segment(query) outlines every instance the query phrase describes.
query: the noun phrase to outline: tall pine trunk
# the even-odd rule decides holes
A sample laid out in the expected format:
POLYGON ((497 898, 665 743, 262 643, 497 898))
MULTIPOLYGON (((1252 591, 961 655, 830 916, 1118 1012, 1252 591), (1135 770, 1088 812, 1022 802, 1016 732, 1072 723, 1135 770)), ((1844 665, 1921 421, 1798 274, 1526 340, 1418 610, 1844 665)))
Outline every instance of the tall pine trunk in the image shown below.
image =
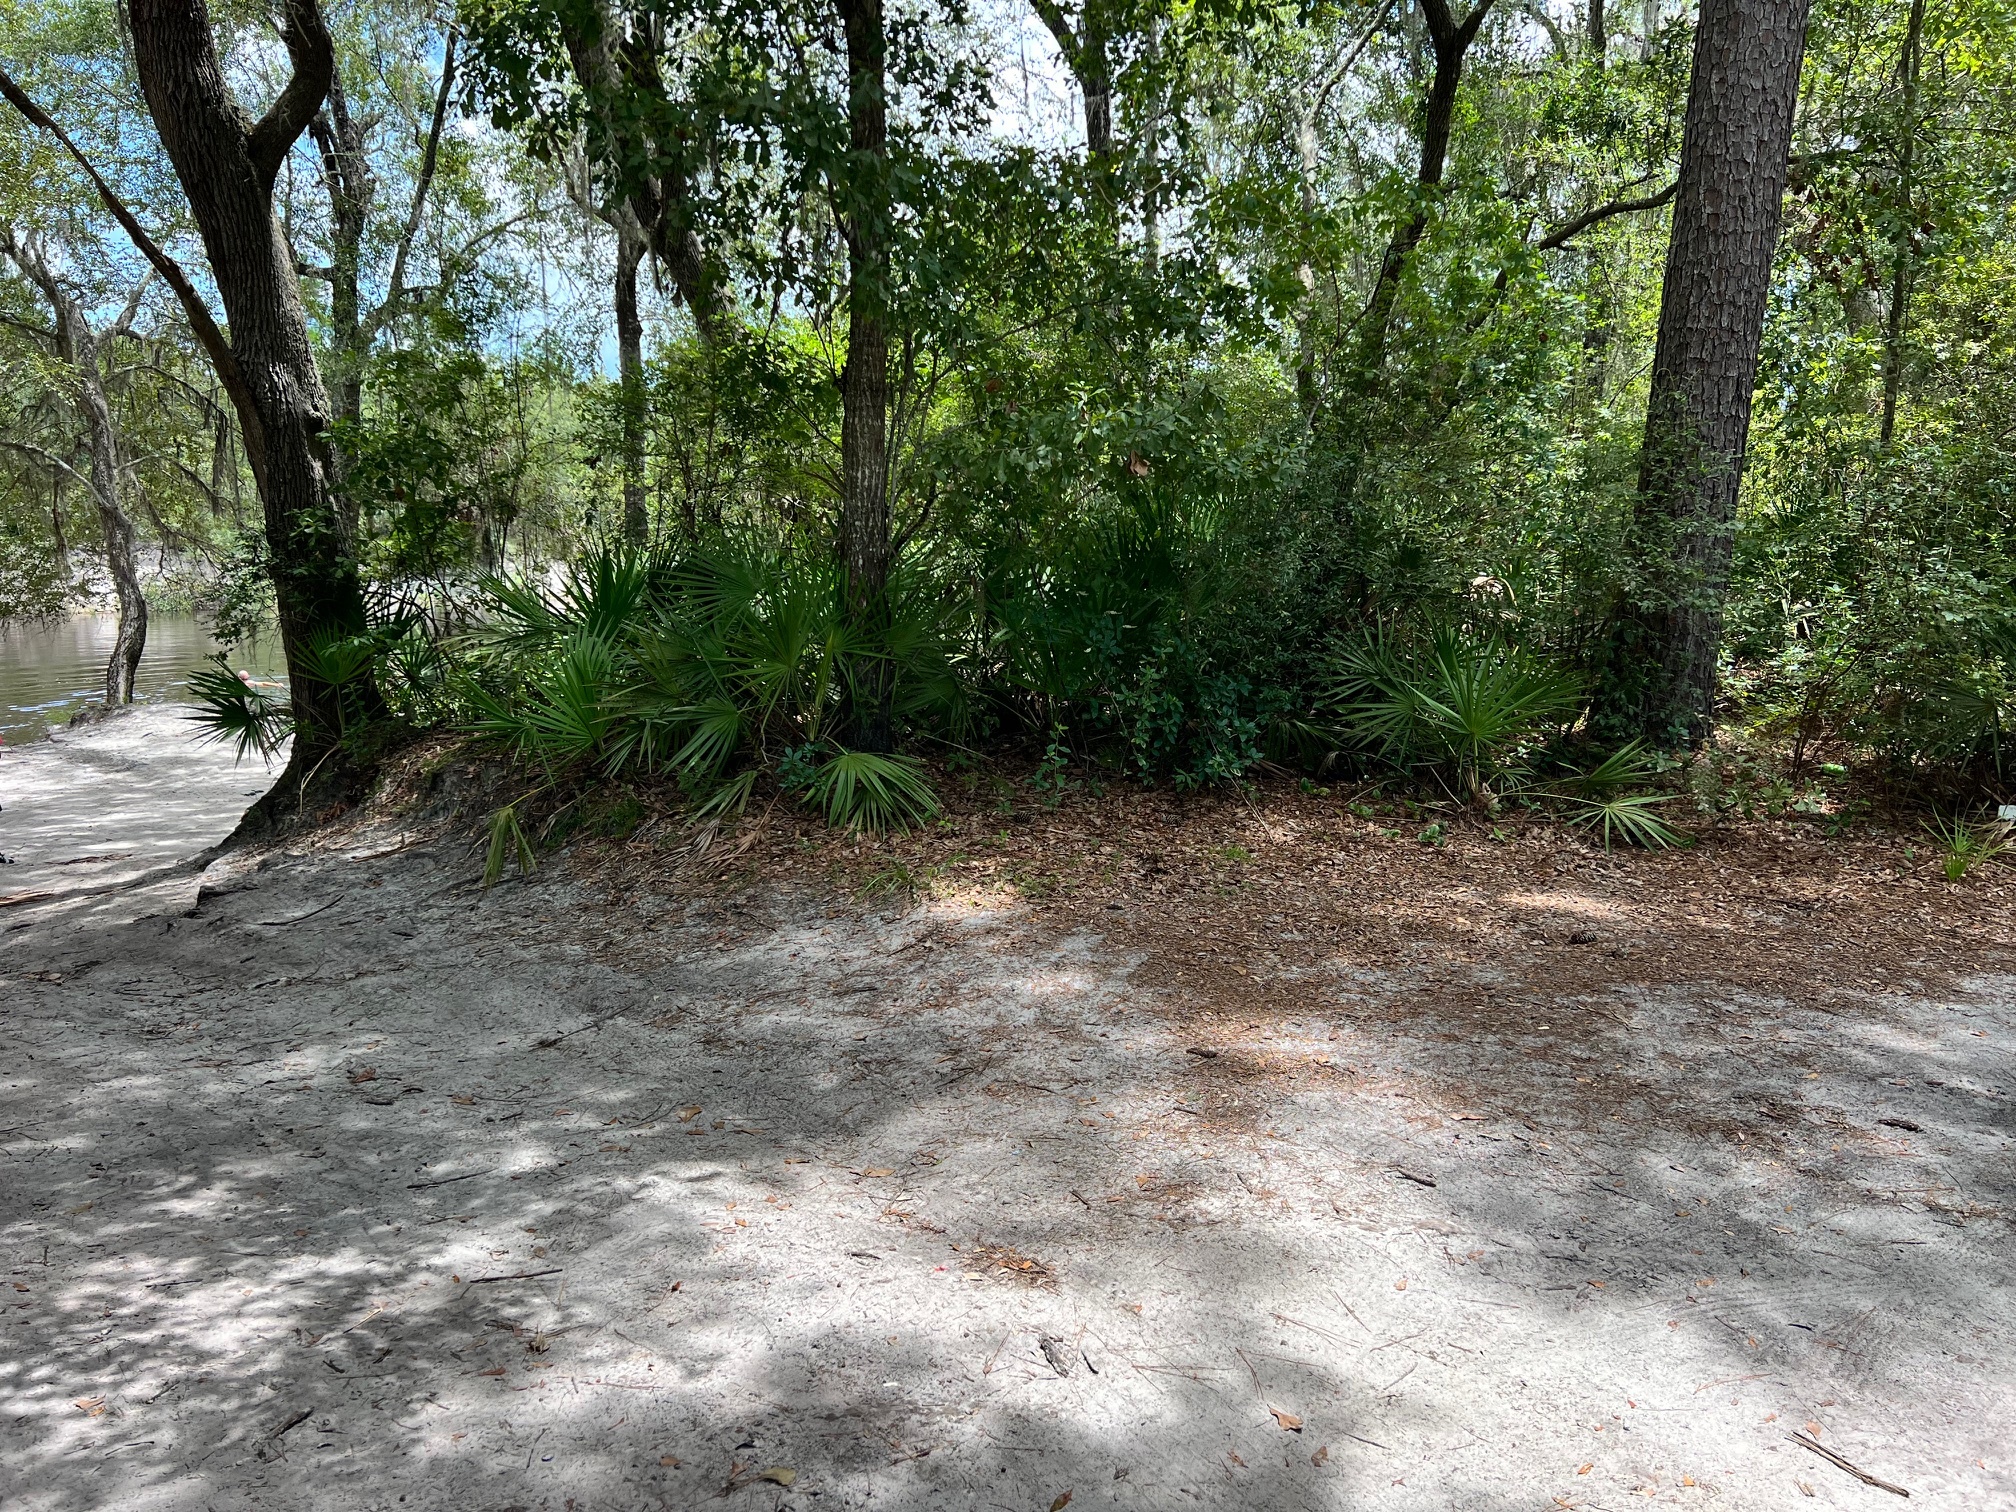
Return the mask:
POLYGON ((368 625, 352 535, 333 495, 329 443, 330 406, 309 338, 295 258, 274 205, 274 184, 286 155, 326 97, 333 71, 333 48, 314 0, 284 0, 278 19, 294 70, 277 100, 250 129, 221 67, 206 5, 200 0, 131 0, 130 15, 137 70, 152 118, 193 213, 228 323, 227 348, 211 352, 234 403, 261 500, 296 729, 290 764, 282 783, 247 816, 248 826, 263 827, 309 803, 308 782, 316 780, 316 801, 354 796, 363 764, 338 746, 349 714, 369 719, 382 710, 368 675, 345 690, 317 676, 316 643, 324 638, 362 634, 368 625))
POLYGON ((1809 0, 1703 0, 1698 27, 1627 565, 1630 575, 1610 628, 1605 669, 1594 712, 1597 730, 1611 739, 1640 739, 1659 745, 1700 741, 1709 728, 1715 698, 1722 618, 1732 556, 1732 537, 1770 275, 1778 235, 1809 0))
POLYGON ((892 553, 888 455, 889 335, 887 321, 890 215, 886 155, 886 52, 882 0, 841 0, 847 56, 851 156, 844 195, 849 253, 848 346, 842 377, 842 498, 840 539, 848 623, 864 650, 850 670, 849 739, 858 749, 875 752, 892 750, 892 676, 882 653, 889 613, 888 586, 892 553))

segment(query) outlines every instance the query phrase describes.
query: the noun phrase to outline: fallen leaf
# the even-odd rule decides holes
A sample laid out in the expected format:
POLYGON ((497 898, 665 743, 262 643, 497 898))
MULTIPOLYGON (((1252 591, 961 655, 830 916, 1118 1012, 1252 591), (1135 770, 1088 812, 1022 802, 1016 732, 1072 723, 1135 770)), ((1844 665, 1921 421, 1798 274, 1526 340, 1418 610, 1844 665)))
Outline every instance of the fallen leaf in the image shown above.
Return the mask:
POLYGON ((379 1073, 375 1067, 367 1066, 352 1074, 349 1078, 350 1084, 361 1084, 377 1080, 379 1073))
POLYGON ((868 1168, 859 1173, 865 1178, 880 1178, 892 1176, 895 1172, 889 1168, 868 1168))
POLYGON ((1402 1277, 1395 1282, 1395 1289, 1399 1291, 1405 1291, 1408 1286, 1408 1282, 1406 1278, 1402 1277))
POLYGON ((1072 1492, 1067 1490, 1054 1499, 1049 1508, 1049 1512, 1062 1512, 1062 1509, 1068 1505, 1072 1499, 1072 1492))
POLYGON ((1598 1289, 1605 1289, 1606 1283, 1600 1280, 1591 1279, 1588 1283, 1592 1287, 1598 1289))
POLYGON ((1238 1456, 1236 1452, 1227 1450, 1227 1457, 1234 1465, 1244 1468, 1246 1463, 1238 1456))
POLYGON ((766 1468, 757 1475, 756 1480, 769 1481, 787 1488, 793 1485, 796 1479, 795 1469, 779 1466, 766 1468))
POLYGON ((677 1457, 668 1454, 661 1456, 659 1463, 662 1467, 679 1468, 682 1463, 677 1457))
POLYGON ((682 1123, 689 1122, 702 1112, 702 1108, 698 1104, 677 1109, 676 1118, 682 1123))
POLYGON ((94 1396, 75 1400, 73 1405, 86 1412, 89 1416, 96 1417, 104 1414, 106 1410, 105 1398, 101 1396, 94 1396))
POLYGON ((1698 1484, 1691 1475, 1683 1475, 1681 1483, 1683 1487, 1694 1487, 1698 1484))
POLYGON ((1312 1466, 1320 1467, 1326 1463, 1329 1456, 1329 1447, 1325 1445, 1320 1447, 1311 1457, 1312 1466))
POLYGON ((451 1103, 461 1106, 472 1106, 477 1101, 473 1095, 452 1095, 450 1099, 451 1103))
POLYGON ((1579 1476, 1587 1476, 1593 1469, 1593 1462, 1591 1463, 1586 1463, 1579 1467, 1575 1473, 1579 1476))
POLYGON ((1145 1174, 1136 1176, 1137 1187, 1144 1188, 1151 1182, 1152 1178, 1145 1174))
POLYGON ((1822 1432, 1821 1427, 1817 1422, 1809 1421, 1804 1426, 1808 1435, 1817 1439, 1820 1437, 1822 1432))
POLYGON ((506 1367, 499 1366, 477 1372, 478 1377, 504 1377, 507 1373, 506 1367))
POLYGON ((1269 1407, 1269 1411, 1283 1430, 1300 1433, 1303 1428, 1303 1421, 1300 1417, 1276 1408, 1269 1407))

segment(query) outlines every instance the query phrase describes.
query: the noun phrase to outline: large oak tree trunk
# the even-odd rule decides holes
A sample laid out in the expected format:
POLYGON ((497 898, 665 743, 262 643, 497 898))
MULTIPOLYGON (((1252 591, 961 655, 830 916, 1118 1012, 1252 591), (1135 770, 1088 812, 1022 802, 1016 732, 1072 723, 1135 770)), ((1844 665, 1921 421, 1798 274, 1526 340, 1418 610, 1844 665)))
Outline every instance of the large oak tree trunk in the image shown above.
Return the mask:
POLYGON ((1778 233, 1810 0, 1704 0, 1699 19, 1630 544, 1629 581, 1611 627, 1606 666, 1595 713, 1600 733, 1662 744, 1703 738, 1712 713, 1734 521, 1771 270, 1778 233))
MULTIPOLYGON (((294 72, 267 114, 249 128, 224 76, 203 0, 131 0, 130 15, 137 70, 152 118, 191 207, 228 320, 228 382, 260 494, 296 728, 290 767, 281 784, 247 818, 255 826, 306 805, 308 778, 333 797, 349 797, 364 772, 338 745, 344 726, 343 690, 317 676, 312 651, 319 638, 363 633, 366 614, 351 532, 333 496, 327 435, 331 409, 309 339, 294 255, 275 210, 272 189, 286 154, 324 101, 333 72, 333 49, 314 0, 284 0, 279 24, 294 72)), ((368 719, 379 710, 369 678, 348 688, 352 711, 368 719)))
POLYGON ((842 501, 840 531, 848 619, 869 652, 851 670, 849 738, 860 749, 884 753, 893 747, 891 672, 879 654, 889 613, 887 592, 892 553, 888 455, 889 336, 887 330, 889 189, 886 173, 886 52, 882 0, 841 0, 848 72, 851 161, 846 189, 846 232, 849 248, 849 337, 842 377, 842 501))

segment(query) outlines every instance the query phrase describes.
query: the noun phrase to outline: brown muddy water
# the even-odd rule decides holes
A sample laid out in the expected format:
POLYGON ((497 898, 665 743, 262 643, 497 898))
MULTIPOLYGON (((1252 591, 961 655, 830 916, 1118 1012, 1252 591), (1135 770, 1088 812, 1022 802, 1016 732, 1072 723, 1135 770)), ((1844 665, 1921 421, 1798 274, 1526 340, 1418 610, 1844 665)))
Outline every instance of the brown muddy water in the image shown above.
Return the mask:
MULTIPOLYGON (((0 742, 15 746, 42 739, 51 729, 68 722, 84 705, 101 700, 104 671, 116 634, 116 620, 107 615, 78 614, 51 625, 14 625, 0 628, 0 742)), ((136 682, 136 702, 187 702, 189 674, 222 647, 193 616, 151 615, 147 642, 136 682)), ((231 666, 263 678, 277 678, 284 671, 277 642, 244 644, 231 652, 231 666)))

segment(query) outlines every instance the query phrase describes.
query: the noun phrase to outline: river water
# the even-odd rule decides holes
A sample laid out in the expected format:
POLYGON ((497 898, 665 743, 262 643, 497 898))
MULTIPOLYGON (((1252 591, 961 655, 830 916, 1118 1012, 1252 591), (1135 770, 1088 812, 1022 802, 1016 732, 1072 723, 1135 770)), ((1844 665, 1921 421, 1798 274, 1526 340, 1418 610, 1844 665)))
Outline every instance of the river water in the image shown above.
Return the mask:
MULTIPOLYGON (((79 614, 51 625, 14 625, 0 628, 0 741, 13 746, 42 738, 51 728, 67 722, 84 704, 101 700, 105 668, 116 635, 116 620, 106 615, 79 614)), ((180 702, 188 700, 187 677, 211 655, 223 649, 194 617, 157 614, 150 616, 147 642, 136 681, 136 702, 180 702)), ((264 678, 281 676, 284 670, 276 637, 239 647, 232 655, 231 665, 264 678)))

